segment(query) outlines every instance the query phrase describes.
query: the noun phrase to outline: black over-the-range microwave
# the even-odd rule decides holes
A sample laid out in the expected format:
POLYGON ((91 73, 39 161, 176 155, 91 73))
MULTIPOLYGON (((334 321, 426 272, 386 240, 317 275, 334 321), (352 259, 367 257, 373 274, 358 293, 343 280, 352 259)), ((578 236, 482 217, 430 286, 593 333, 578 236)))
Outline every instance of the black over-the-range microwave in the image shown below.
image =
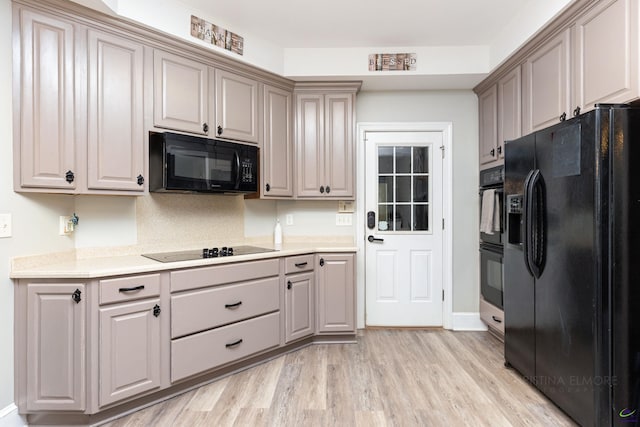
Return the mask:
POLYGON ((244 144, 167 132, 149 132, 149 190, 153 192, 198 192, 221 193, 252 193, 258 191, 258 147, 244 144))

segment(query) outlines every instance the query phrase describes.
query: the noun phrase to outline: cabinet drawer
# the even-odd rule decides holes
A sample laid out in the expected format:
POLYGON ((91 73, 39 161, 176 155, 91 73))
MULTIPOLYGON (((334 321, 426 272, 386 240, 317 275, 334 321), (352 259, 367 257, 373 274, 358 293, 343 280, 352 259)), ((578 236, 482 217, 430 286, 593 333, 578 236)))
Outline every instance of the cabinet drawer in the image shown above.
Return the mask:
POLYGON ((174 382, 203 372, 246 357, 259 352, 279 345, 280 339, 280 314, 278 312, 211 330, 172 341, 171 348, 171 381, 174 382))
POLYGON ((487 302, 482 298, 480 298, 480 317, 488 326, 497 331, 502 335, 504 335, 504 315, 503 311, 498 308, 487 302))
POLYGON ((246 283, 216 287, 171 296, 171 312, 172 338, 182 336, 278 310, 280 298, 278 283, 280 277, 275 277, 246 283))
POLYGON ((100 280, 99 284, 100 304, 105 304, 139 299, 151 297, 159 295, 160 291, 160 274, 152 274, 150 275, 144 275, 112 279, 100 280))
POLYGON ((298 256, 288 257, 285 260, 285 274, 288 274, 313 270, 314 268, 314 255, 312 254, 298 256))
POLYGON ((279 259, 274 259, 221 265, 209 267, 175 271, 171 273, 171 292, 200 288, 210 286, 250 280, 279 275, 279 259))

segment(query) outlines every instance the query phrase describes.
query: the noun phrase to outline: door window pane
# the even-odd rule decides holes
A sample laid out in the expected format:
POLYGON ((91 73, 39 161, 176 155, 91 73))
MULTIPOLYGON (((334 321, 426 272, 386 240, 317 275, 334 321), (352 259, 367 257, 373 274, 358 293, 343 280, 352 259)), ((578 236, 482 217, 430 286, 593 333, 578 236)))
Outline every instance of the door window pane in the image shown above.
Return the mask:
POLYGON ((412 152, 411 147, 396 147, 396 173, 411 173, 411 156, 412 152))
POLYGON ((414 205, 414 230, 418 230, 425 231, 429 229, 428 225, 429 225, 429 205, 414 205))
POLYGON ((394 150, 393 147, 378 147, 378 174, 393 174, 394 159, 393 154, 394 150))
POLYGON ((378 146, 378 230, 387 232, 400 231, 430 231, 430 186, 429 172, 430 153, 431 145, 427 146, 378 146))
POLYGON ((429 202, 429 176, 414 176, 414 185, 413 189, 414 193, 414 198, 412 199, 416 202, 429 202))
POLYGON ((429 173, 429 156, 428 158, 429 148, 427 147, 413 147, 413 153, 414 157, 413 166, 413 173, 429 173))

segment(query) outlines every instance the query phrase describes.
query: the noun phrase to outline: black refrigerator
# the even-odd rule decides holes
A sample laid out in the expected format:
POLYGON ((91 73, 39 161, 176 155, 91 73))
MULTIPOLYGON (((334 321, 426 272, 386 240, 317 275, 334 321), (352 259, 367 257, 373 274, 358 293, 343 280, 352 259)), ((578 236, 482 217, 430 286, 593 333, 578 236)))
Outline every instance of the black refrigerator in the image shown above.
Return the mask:
POLYGON ((626 105, 601 105, 591 111, 545 129, 506 143, 504 192, 507 224, 504 265, 505 361, 582 426, 640 426, 640 110, 626 105))

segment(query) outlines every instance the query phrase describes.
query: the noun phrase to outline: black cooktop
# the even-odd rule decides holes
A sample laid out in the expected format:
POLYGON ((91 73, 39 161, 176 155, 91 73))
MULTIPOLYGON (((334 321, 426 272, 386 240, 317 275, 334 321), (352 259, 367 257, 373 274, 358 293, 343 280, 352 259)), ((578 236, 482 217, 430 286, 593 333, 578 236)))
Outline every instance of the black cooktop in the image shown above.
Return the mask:
POLYGON ((171 262, 185 261, 209 258, 225 257, 251 254, 275 251, 273 249, 244 245, 240 246, 215 248, 204 248, 196 250, 190 250, 169 252, 142 254, 142 256, 164 263, 171 262))

